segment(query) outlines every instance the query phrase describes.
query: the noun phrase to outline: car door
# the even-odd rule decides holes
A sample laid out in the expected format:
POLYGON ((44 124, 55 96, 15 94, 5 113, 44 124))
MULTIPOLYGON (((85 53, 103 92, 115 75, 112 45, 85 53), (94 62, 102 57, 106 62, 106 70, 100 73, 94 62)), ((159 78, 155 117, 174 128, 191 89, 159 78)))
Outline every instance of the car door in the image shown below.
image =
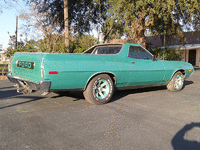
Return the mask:
POLYGON ((137 45, 130 45, 129 48, 128 58, 126 59, 129 59, 131 66, 130 75, 130 79, 128 85, 128 86, 141 85, 153 84, 164 83, 165 69, 164 65, 163 65, 162 61, 158 60, 153 60, 153 55, 148 51, 142 47, 137 45))

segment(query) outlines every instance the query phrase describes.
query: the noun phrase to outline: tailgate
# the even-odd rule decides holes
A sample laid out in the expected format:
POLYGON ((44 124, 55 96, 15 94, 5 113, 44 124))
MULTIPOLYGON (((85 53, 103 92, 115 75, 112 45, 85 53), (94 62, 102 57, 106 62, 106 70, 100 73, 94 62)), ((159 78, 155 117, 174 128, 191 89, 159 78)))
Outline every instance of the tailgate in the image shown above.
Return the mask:
POLYGON ((41 65, 43 57, 45 57, 45 54, 43 53, 15 53, 11 65, 12 70, 11 73, 13 76, 18 77, 21 79, 31 81, 37 83, 42 80, 41 73, 41 65))

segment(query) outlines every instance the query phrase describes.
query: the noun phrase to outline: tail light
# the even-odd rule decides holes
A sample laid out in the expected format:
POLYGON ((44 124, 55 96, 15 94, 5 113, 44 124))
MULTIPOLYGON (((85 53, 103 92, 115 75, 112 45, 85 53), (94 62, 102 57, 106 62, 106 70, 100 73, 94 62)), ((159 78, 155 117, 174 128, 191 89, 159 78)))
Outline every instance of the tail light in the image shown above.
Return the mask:
POLYGON ((58 71, 49 71, 49 74, 58 74, 58 71))
POLYGON ((14 57, 14 56, 15 55, 11 56, 10 61, 9 59, 8 70, 10 72, 12 72, 12 69, 11 64, 14 57))

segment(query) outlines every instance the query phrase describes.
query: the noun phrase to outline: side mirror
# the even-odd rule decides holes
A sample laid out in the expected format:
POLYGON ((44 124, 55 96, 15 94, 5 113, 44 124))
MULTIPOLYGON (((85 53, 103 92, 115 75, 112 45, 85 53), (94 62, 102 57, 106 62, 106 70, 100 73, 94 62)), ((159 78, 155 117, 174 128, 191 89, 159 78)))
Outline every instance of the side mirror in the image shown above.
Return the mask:
POLYGON ((156 59, 155 55, 153 55, 152 61, 155 61, 156 59))

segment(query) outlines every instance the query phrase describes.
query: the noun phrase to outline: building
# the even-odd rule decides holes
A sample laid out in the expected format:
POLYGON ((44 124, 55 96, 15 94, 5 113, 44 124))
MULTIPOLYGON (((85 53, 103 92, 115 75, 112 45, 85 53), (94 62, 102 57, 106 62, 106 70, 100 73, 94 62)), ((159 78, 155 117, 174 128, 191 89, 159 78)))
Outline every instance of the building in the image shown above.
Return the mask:
MULTIPOLYGON (((200 31, 195 31, 197 32, 184 32, 183 34, 183 38, 180 39, 179 37, 175 36, 171 37, 173 38, 165 39, 165 46, 170 48, 174 48, 183 52, 181 52, 182 57, 182 61, 188 62, 192 64, 194 66, 200 67, 200 31)), ((164 36, 148 36, 150 37, 146 37, 146 45, 149 47, 154 48, 159 47, 164 48, 164 36)), ((126 42, 134 43, 134 39, 130 39, 130 38, 128 39, 115 39, 110 41, 110 43, 128 43, 126 42)))
MULTIPOLYGON (((173 48, 177 49, 178 50, 182 51, 181 56, 182 54, 182 61, 188 62, 192 64, 194 66, 200 67, 200 31, 196 31, 198 32, 184 32, 183 37, 181 40, 180 38, 173 36, 175 37, 169 38, 171 39, 166 39, 166 47, 173 48)), ((152 37, 147 37, 146 40, 146 44, 153 48, 158 47, 164 47, 164 37, 162 36, 154 36, 152 37)))

